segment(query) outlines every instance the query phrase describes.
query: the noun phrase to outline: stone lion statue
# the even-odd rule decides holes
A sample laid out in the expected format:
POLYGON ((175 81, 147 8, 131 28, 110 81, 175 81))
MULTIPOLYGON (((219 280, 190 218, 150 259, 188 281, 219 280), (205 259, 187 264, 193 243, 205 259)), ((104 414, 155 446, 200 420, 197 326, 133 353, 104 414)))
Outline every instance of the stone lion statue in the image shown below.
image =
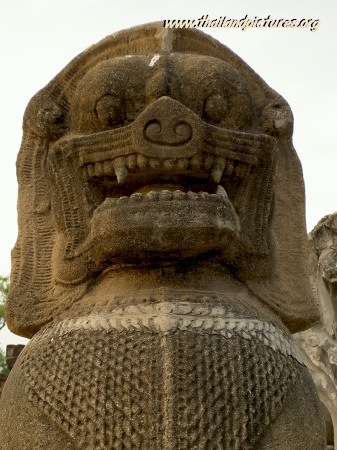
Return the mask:
POLYGON ((160 22, 113 34, 79 55, 30 101, 25 114, 22 146, 18 159, 19 201, 19 236, 12 254, 11 290, 7 306, 7 321, 13 332, 31 338, 14 367, 3 392, 0 405, 0 439, 2 450, 219 449, 238 450, 323 449, 325 445, 319 402, 311 378, 298 355, 291 334, 307 328, 317 321, 318 313, 308 281, 303 183, 300 164, 292 144, 292 115, 288 104, 237 56, 221 43, 194 29, 165 29, 160 22))

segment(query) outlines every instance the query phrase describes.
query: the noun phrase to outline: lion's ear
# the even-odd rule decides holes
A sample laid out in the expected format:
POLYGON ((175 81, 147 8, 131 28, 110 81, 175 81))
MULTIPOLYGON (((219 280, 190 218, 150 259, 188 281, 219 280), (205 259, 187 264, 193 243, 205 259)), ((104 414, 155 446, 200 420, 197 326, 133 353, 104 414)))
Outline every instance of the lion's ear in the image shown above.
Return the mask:
POLYGON ((260 124, 259 124, 264 133, 279 139, 291 139, 293 131, 293 117, 292 112, 288 104, 284 100, 283 98, 279 97, 268 103, 264 108, 261 114, 260 124))
POLYGON ((32 98, 27 107, 25 112, 23 124, 24 130, 29 132, 38 137, 47 139, 49 141, 58 139, 66 132, 67 126, 67 110, 49 94, 47 88, 45 88, 39 92, 32 98))

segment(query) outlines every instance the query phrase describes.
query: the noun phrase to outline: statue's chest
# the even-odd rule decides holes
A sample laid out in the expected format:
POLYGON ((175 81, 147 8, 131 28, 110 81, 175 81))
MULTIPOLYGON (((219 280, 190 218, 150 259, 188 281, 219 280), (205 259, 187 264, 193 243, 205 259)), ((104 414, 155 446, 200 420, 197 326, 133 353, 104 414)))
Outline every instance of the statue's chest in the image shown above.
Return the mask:
POLYGON ((165 302, 160 304, 132 307, 118 311, 113 315, 95 315, 66 320, 54 327, 41 332, 33 339, 22 361, 26 390, 32 402, 73 438, 77 449, 107 450, 115 448, 172 449, 210 448, 207 443, 211 442, 213 448, 247 449, 252 447, 281 409, 287 391, 296 378, 300 365, 290 336, 268 322, 253 319, 225 317, 220 308, 211 310, 205 306, 182 304, 173 306, 165 302))

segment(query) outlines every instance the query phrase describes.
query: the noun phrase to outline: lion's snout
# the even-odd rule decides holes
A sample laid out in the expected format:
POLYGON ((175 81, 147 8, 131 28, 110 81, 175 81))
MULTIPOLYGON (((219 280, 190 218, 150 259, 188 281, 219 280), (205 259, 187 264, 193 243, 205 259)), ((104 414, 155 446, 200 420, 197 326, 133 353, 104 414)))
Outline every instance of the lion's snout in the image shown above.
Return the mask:
POLYGON ((178 157, 190 157, 198 150, 198 142, 202 136, 202 131, 203 127, 200 118, 188 108, 179 102, 169 97, 164 96, 151 103, 136 120, 134 129, 137 142, 141 143, 145 151, 148 156, 157 157, 169 156, 178 157))

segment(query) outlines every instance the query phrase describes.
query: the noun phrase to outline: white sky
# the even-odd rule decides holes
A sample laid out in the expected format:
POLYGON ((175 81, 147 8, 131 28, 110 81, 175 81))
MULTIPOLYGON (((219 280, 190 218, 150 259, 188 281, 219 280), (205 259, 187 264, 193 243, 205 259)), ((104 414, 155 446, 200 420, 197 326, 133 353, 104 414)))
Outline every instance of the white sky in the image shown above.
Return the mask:
MULTIPOLYGON (((0 87, 3 106, 0 110, 0 142, 2 167, 0 181, 1 210, 0 231, 0 275, 7 275, 10 271, 10 252, 15 242, 17 232, 16 217, 17 184, 15 173, 15 160, 20 145, 22 116, 29 99, 43 87, 76 55, 105 36, 122 29, 148 22, 167 19, 195 19, 207 14, 213 19, 225 16, 229 18, 240 19, 245 16, 265 18, 269 15, 276 19, 320 19, 320 25, 316 33, 305 29, 284 28, 280 29, 262 28, 243 31, 239 29, 204 29, 238 54, 273 88, 289 102, 295 116, 294 144, 302 162, 306 187, 307 224, 310 231, 321 217, 337 210, 336 182, 337 100, 337 63, 336 58, 337 36, 337 2, 333 0, 284 0, 279 2, 243 0, 239 1, 213 0, 173 0, 162 2, 155 0, 128 0, 124 1, 102 0, 60 0, 53 2, 45 0, 3 0, 0 9, 0 42, 2 61, 0 73, 0 87)), ((18 343, 24 341, 5 330, 0 332, 0 345, 3 349, 8 343, 18 343)))

